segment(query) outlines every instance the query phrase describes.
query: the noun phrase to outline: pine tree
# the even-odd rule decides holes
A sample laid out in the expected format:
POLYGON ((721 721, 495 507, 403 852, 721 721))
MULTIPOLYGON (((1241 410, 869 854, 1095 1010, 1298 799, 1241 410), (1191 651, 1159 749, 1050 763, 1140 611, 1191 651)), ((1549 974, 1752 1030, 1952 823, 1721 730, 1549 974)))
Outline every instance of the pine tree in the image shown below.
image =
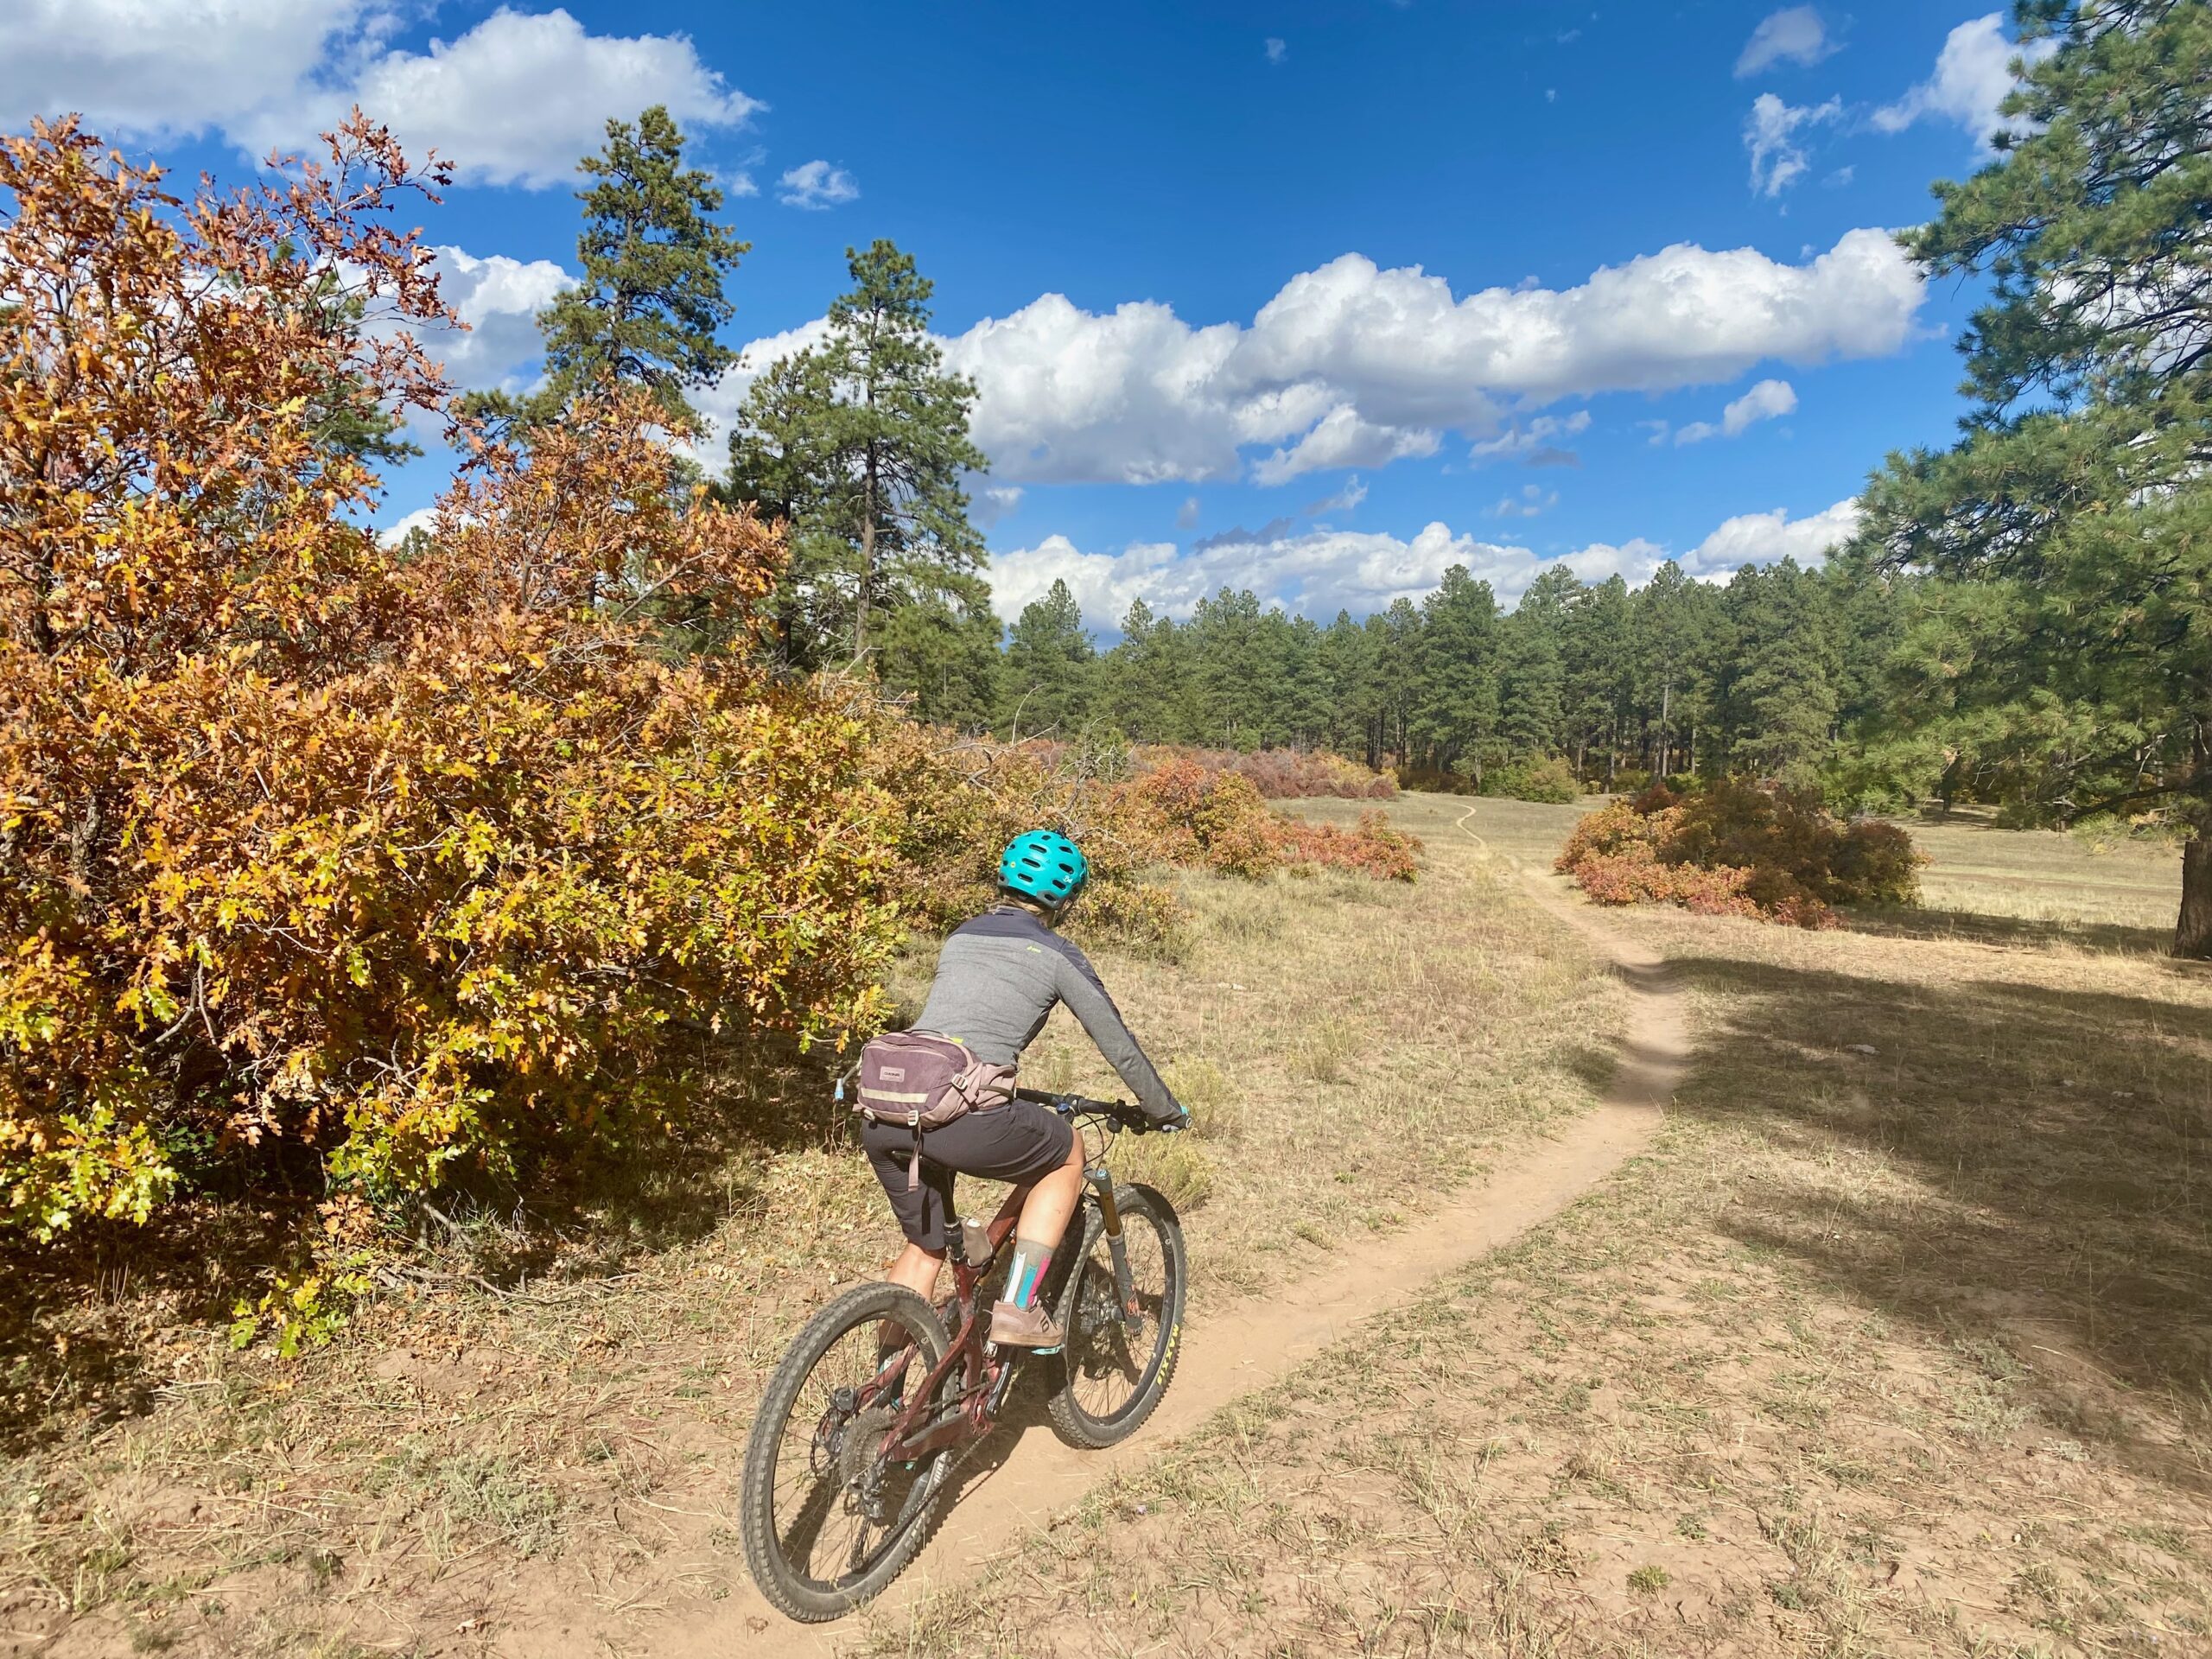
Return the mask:
POLYGON ((1630 594, 1624 579, 1617 573, 1603 584, 1585 590, 1565 619, 1562 639, 1564 743, 1573 760, 1578 777, 1589 779, 1593 748, 1605 756, 1600 768, 1610 782, 1617 759, 1618 737, 1632 703, 1635 658, 1630 594))
POLYGON ((1122 639, 1100 663, 1098 716, 1115 729, 1135 741, 1154 743, 1178 741, 1185 734, 1185 640, 1171 618, 1156 617, 1141 598, 1133 601, 1122 623, 1122 639))
MULTIPOLYGON (((1701 719, 1709 729, 1716 715, 1711 666, 1727 661, 1727 652, 1715 636, 1727 626, 1715 590, 1688 577, 1673 560, 1666 561, 1636 597, 1634 734, 1647 768, 1657 778, 1691 769, 1700 758, 1694 741, 1701 719)), ((1719 760, 1720 747, 1713 743, 1704 758, 1719 760)))
POLYGON ((1498 610, 1489 583, 1474 579, 1464 566, 1446 569, 1441 585, 1427 597, 1421 608, 1418 659, 1419 690, 1412 722, 1413 735, 1424 746, 1430 765, 1446 772, 1466 761, 1478 784, 1486 750, 1497 735, 1499 715, 1498 610))
POLYGON ((1729 673, 1721 700, 1731 768, 1802 786, 1814 784, 1833 750, 1838 706, 1833 616, 1820 577, 1787 558, 1770 567, 1744 566, 1726 589, 1726 605, 1733 630, 1729 673))
POLYGON ((1249 749, 1259 746, 1279 702, 1283 660, 1268 649, 1260 601, 1253 592, 1224 588, 1213 597, 1198 601, 1187 632, 1192 650, 1198 738, 1205 743, 1249 749))
POLYGON ((1366 625, 1375 664, 1377 716, 1382 733, 1382 746, 1402 766, 1414 766, 1416 717, 1425 689, 1424 639, 1427 616, 1408 599, 1400 596, 1385 612, 1369 617, 1366 625))
POLYGON ((882 686, 892 695, 911 697, 912 712, 921 719, 970 733, 993 725, 1002 702, 1001 683, 1005 668, 999 645, 1004 629, 982 594, 964 604, 931 594, 891 612, 881 623, 875 658, 882 686))
POLYGON ((634 124, 610 119, 605 149, 580 162, 580 169, 596 182, 578 194, 586 220, 577 245, 583 280, 559 296, 537 319, 545 342, 545 383, 527 397, 484 393, 465 402, 467 410, 496 422, 525 428, 553 420, 577 394, 609 382, 643 386, 682 424, 696 427, 698 418, 684 394, 715 379, 736 357, 716 336, 734 311, 724 285, 750 246, 715 220, 725 198, 710 173, 683 166, 684 137, 665 108, 656 105, 634 124))
POLYGON ((1500 629, 1500 752, 1508 758, 1557 753, 1564 737, 1566 679, 1564 643, 1569 613, 1580 601, 1583 589, 1578 578, 1566 567, 1554 564, 1540 573, 1500 629))
POLYGON ((1071 735, 1088 721, 1096 671, 1096 645, 1084 628, 1080 607, 1064 582, 1056 579, 1046 596, 1027 605, 1008 633, 1001 696, 1006 706, 1004 723, 1011 734, 1071 735))
MULTIPOLYGON (((1309 619, 1300 615, 1287 619, 1283 641, 1286 664, 1282 677, 1279 741, 1308 749, 1325 741, 1336 696, 1334 678, 1322 645, 1322 630, 1309 619)), ((1281 618, 1279 609, 1269 614, 1281 618)))
MULTIPOLYGON (((988 464, 968 435, 974 383, 942 371, 942 350, 929 335, 931 283, 919 275, 912 257, 880 238, 865 251, 847 250, 855 289, 830 307, 828 339, 772 365, 756 380, 730 444, 730 493, 791 524, 791 567, 773 608, 783 655, 793 665, 808 669, 844 658, 866 660, 889 614, 906 607, 935 607, 952 638, 980 639, 988 607, 982 540, 970 521, 963 480, 988 464)), ((889 661, 880 669, 888 684, 909 671, 889 661)))
POLYGON ((1943 672, 1926 675, 1900 715, 1974 740, 1977 788, 2028 814, 2062 823, 2106 811, 2163 809, 2188 834, 2176 953, 2212 957, 2212 9, 2199 0, 2024 0, 2016 11, 2023 36, 2056 43, 2004 106, 2018 135, 2003 136, 1999 159, 1963 183, 1938 184, 1941 215, 1902 239, 1931 276, 1993 275, 1992 294, 1961 342, 1978 409, 1955 448, 1894 456, 1866 494, 1862 549, 1882 565, 1993 590, 1986 600, 1948 606, 1943 672))
POLYGON ((1374 634, 1353 621, 1348 611, 1340 610, 1335 620, 1323 632, 1319 650, 1332 698, 1327 741, 1339 752, 1361 758, 1368 766, 1380 769, 1384 745, 1382 703, 1374 634))

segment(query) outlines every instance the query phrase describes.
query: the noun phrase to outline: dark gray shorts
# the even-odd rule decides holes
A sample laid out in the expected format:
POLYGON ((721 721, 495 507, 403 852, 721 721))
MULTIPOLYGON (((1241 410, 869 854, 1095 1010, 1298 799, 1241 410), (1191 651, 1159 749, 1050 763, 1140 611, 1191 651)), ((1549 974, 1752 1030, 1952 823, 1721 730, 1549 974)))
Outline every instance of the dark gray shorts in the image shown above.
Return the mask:
POLYGON ((1049 1109, 1030 1101, 1016 1100, 990 1109, 970 1113, 939 1128, 923 1132, 919 1186, 909 1191, 908 1181, 915 1132, 903 1125, 862 1121, 861 1139, 871 1166, 884 1187, 905 1237, 932 1253, 943 1250, 955 1211, 954 1177, 960 1173, 1022 1185, 1035 1182, 1065 1163, 1073 1143, 1071 1125, 1049 1109))

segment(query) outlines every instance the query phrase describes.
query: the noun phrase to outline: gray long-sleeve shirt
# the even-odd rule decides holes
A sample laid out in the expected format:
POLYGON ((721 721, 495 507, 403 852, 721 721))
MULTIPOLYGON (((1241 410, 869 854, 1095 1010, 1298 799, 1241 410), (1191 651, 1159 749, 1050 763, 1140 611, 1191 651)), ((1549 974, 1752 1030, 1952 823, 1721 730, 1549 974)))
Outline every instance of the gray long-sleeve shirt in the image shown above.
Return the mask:
POLYGON ((1012 1065, 1039 1032, 1057 1002, 1065 1002, 1148 1115, 1165 1119, 1181 1109, 1135 1039, 1084 954, 1023 906, 1007 905, 995 907, 956 929, 941 949, 932 987, 916 1027, 957 1038, 980 1059, 1012 1065))

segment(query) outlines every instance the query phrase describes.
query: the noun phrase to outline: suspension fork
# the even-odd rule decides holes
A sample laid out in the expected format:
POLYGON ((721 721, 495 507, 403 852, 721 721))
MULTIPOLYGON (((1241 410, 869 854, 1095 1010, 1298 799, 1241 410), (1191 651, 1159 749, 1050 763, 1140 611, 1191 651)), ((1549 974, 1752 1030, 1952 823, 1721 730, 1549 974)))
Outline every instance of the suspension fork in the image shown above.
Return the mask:
POLYGON ((1111 1173, 1103 1165, 1085 1170, 1085 1177, 1097 1198, 1115 1278, 1117 1294, 1116 1318, 1126 1328, 1135 1322, 1135 1292, 1116 1195, 1111 1173))

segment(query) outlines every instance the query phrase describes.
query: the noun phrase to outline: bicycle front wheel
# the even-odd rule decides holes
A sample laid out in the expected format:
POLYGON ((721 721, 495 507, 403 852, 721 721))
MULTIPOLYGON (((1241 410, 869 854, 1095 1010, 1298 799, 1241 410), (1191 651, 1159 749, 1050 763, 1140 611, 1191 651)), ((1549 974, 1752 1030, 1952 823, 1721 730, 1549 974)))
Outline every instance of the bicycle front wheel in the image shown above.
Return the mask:
POLYGON ((1122 1302, 1103 1217, 1094 1204, 1084 1206, 1081 1250, 1062 1289, 1058 1313, 1065 1334, 1060 1385, 1048 1402, 1048 1414, 1057 1433, 1071 1445, 1096 1449, 1116 1444, 1135 1433, 1164 1396, 1178 1358, 1187 1280, 1187 1262, 1179 1219, 1166 1197, 1147 1185, 1116 1185, 1115 1189, 1133 1292, 1127 1304, 1122 1302))
POLYGON ((879 1592, 896 1577, 925 1541, 935 1500, 953 1461, 950 1448, 909 1465, 884 1459, 880 1451, 906 1389, 920 1388, 950 1341, 937 1313, 911 1290, 880 1282, 857 1287, 832 1301, 804 1329, 771 1378, 748 1440, 741 1492, 741 1529, 748 1566, 766 1598, 791 1618, 813 1623, 839 1617, 879 1592), (906 1355, 895 1384, 881 1379, 887 1356, 906 1355))

